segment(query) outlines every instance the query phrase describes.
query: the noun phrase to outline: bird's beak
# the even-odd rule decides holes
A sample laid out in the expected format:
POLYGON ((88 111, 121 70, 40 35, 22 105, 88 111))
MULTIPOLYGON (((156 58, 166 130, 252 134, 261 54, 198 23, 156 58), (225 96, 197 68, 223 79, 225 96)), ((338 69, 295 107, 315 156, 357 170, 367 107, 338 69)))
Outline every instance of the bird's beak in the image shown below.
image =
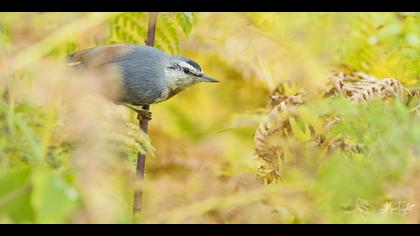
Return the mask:
POLYGON ((201 78, 201 81, 204 82, 220 82, 220 81, 213 78, 209 77, 205 75, 204 74, 201 78))

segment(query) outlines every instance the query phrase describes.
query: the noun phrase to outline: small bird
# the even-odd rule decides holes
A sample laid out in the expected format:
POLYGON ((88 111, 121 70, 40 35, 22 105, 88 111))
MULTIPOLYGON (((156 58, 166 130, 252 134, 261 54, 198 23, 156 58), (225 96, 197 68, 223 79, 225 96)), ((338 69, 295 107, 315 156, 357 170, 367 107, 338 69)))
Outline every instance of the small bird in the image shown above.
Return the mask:
POLYGON ((116 44, 114 45, 100 46, 84 50, 68 55, 67 58, 69 65, 87 69, 91 68, 100 69, 109 66, 116 66, 120 72, 120 78, 122 82, 122 90, 117 102, 126 106, 137 112, 141 118, 151 119, 151 112, 140 108, 145 105, 155 104, 167 100, 191 85, 201 82, 219 82, 219 81, 205 75, 200 66, 194 61, 188 58, 181 56, 170 55, 157 48, 141 45, 116 44))

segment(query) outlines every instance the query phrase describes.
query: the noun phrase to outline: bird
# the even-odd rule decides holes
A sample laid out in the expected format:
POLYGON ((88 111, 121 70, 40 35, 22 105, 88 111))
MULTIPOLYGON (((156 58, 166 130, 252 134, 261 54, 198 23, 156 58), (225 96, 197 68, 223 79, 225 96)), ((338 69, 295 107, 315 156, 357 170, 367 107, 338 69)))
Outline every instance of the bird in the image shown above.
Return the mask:
POLYGON ((145 45, 127 44, 115 44, 111 45, 98 46, 72 53, 67 56, 67 62, 69 66, 85 69, 102 69, 111 66, 118 68, 119 74, 119 79, 122 83, 122 89, 115 102, 128 107, 137 112, 142 119, 151 119, 151 112, 142 108, 144 106, 159 103, 167 100, 187 88, 195 84, 202 82, 210 82, 214 83, 219 81, 206 75, 198 63, 191 59, 183 56, 169 54, 157 48, 145 45))

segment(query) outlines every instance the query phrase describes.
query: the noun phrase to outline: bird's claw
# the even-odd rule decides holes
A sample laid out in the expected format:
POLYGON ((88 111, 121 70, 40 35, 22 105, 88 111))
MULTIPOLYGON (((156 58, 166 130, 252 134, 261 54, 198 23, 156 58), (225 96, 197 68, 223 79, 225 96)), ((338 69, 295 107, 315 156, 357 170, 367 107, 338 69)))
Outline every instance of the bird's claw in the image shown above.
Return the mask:
POLYGON ((127 107, 131 109, 137 113, 138 114, 137 118, 140 120, 144 119, 149 120, 151 120, 152 116, 152 113, 148 110, 143 109, 139 107, 127 104, 123 104, 127 107))
POLYGON ((140 120, 144 119, 149 120, 151 120, 152 116, 152 113, 150 111, 142 109, 136 109, 135 111, 137 112, 138 116, 137 118, 140 120))

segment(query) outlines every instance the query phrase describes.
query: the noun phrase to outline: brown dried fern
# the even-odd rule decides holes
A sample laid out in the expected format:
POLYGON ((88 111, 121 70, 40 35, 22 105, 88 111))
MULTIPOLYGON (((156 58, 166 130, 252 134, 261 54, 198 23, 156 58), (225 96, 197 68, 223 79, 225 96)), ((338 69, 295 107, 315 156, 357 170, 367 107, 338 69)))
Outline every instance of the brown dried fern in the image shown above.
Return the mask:
POLYGON ((404 96, 407 92, 409 95, 410 91, 403 86, 399 81, 393 78, 388 78, 379 80, 372 76, 367 75, 363 73, 358 72, 351 76, 346 76, 345 77, 343 73, 339 73, 331 77, 331 81, 333 85, 333 91, 337 95, 348 97, 351 101, 356 103, 365 102, 375 99, 385 99, 395 97, 400 99, 404 99, 404 96))
MULTIPOLYGON (((256 152, 260 164, 257 170, 257 175, 266 183, 270 183, 276 180, 280 179, 279 166, 285 152, 284 148, 278 142, 282 139, 293 136, 289 121, 297 116, 296 109, 305 102, 304 92, 303 90, 292 96, 286 96, 280 92, 280 95, 271 96, 273 108, 266 117, 259 125, 255 133, 254 138, 256 146, 256 152)), ((332 74, 330 78, 331 83, 325 95, 326 97, 333 96, 343 96, 355 103, 363 103, 375 99, 384 99, 395 98, 403 100, 406 96, 411 97, 415 95, 407 89, 397 80, 393 78, 388 78, 380 80, 372 76, 359 72, 347 76, 341 72, 332 74)), ((363 151, 363 146, 359 144, 352 144, 348 142, 342 137, 333 137, 328 139, 324 136, 314 132, 310 125, 311 130, 312 140, 316 147, 331 152, 339 150, 349 154, 363 151)), ((333 126, 341 121, 336 116, 329 120, 322 118, 324 122, 324 128, 326 132, 333 126)), ((420 113, 420 104, 413 109, 413 113, 420 113)), ((276 90, 277 94, 280 91, 276 90)))
POLYGON ((297 94, 294 96, 286 96, 281 98, 281 102, 273 108, 266 118, 259 126, 255 133, 254 138, 256 146, 256 152, 260 159, 261 163, 257 171, 258 176, 262 177, 262 179, 269 183, 280 177, 278 170, 279 160, 282 156, 282 154, 278 148, 271 143, 271 137, 277 135, 282 136, 286 136, 290 131, 289 116, 293 115, 293 111, 296 106, 303 104, 303 98, 301 94, 297 94), (285 132, 287 129, 289 132, 285 132))

